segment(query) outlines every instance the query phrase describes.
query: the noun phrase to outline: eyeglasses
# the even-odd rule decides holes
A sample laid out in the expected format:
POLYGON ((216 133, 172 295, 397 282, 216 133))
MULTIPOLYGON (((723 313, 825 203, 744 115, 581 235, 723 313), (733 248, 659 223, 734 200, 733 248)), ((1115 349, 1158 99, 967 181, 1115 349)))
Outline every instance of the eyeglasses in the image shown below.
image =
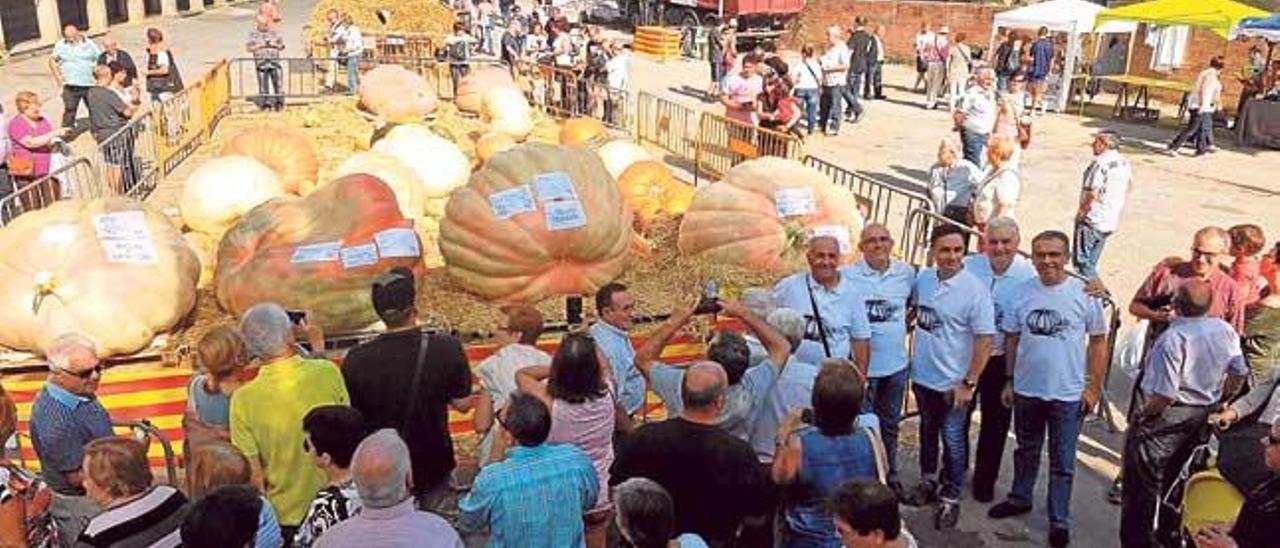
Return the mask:
POLYGON ((1199 257, 1207 259, 1215 259, 1225 254, 1221 252, 1215 252, 1205 251, 1197 248, 1193 248, 1192 251, 1193 256, 1199 257))
POLYGON ((82 371, 75 371, 63 368, 58 368, 58 371, 67 375, 75 377, 84 380, 88 379, 96 374, 99 375, 104 371, 104 366, 99 363, 90 369, 82 371))
POLYGON ((304 437, 302 444, 303 449, 305 453, 312 453, 313 447, 309 438, 310 437, 304 437))

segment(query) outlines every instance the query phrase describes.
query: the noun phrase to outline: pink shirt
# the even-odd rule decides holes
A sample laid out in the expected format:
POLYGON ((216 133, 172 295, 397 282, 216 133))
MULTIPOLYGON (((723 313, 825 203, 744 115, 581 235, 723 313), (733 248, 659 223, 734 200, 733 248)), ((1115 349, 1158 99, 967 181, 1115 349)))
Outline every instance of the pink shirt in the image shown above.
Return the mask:
MULTIPOLYGON (((741 104, 749 102, 753 103, 759 100, 759 96, 763 87, 763 79, 758 75, 754 75, 749 78, 743 78, 740 73, 733 73, 725 80, 724 92, 730 101, 741 104)), ((754 125, 756 122, 754 109, 733 109, 726 107, 726 117, 754 125)))
POLYGON ((614 460, 613 435, 615 424, 615 403, 611 396, 607 395, 580 403, 570 403, 560 399, 554 399, 551 409, 552 426, 546 443, 571 443, 588 455, 595 470, 600 486, 597 508, 605 506, 609 503, 608 493, 610 475, 609 470, 614 460))
POLYGON ((14 117, 10 120, 8 131, 11 142, 11 156, 22 158, 34 158, 34 178, 38 178, 49 173, 52 148, 48 145, 33 149, 29 149, 21 144, 21 139, 47 134, 53 130, 51 123, 46 118, 42 118, 33 125, 28 118, 19 115, 14 117))

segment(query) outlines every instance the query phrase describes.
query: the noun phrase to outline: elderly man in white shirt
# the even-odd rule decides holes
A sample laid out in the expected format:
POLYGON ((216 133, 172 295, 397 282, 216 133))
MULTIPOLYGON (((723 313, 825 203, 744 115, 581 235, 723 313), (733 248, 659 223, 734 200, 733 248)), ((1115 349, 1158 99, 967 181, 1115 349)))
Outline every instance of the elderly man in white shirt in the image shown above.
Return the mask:
POLYGON ((820 124, 826 135, 834 135, 838 134, 843 111, 843 99, 851 57, 847 46, 841 37, 842 31, 839 26, 833 26, 828 29, 828 47, 820 58, 823 76, 820 115, 820 124))
POLYGON ((1073 256, 1073 265, 1078 273, 1089 278, 1098 278, 1097 268, 1107 238, 1117 229, 1132 177, 1131 163, 1118 152, 1120 141, 1118 134, 1111 130, 1103 130, 1094 134, 1092 146, 1094 160, 1085 171, 1080 200, 1075 221, 1075 248, 1073 256))
POLYGON ((842 254, 838 240, 830 236, 814 236, 810 240, 806 256, 810 269, 787 276, 774 286, 774 298, 778 305, 791 308, 801 313, 807 322, 804 338, 819 344, 798 348, 796 354, 802 361, 818 364, 825 358, 848 358, 854 361, 865 376, 869 363, 871 330, 867 320, 867 311, 852 278, 839 270, 839 259, 842 254))
POLYGON ((995 90, 995 72, 989 66, 978 69, 974 77, 975 83, 967 90, 953 114, 954 121, 960 132, 964 158, 981 167, 985 164, 984 152, 988 140, 995 126, 998 111, 995 90))

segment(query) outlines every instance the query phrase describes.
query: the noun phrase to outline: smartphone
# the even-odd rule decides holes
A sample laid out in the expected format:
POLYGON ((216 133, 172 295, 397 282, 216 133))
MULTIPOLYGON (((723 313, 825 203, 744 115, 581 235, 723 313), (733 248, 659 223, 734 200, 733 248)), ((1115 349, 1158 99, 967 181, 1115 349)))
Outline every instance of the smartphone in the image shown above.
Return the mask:
POLYGON ((718 283, 714 280, 709 280, 704 283, 702 294, 694 313, 701 315, 718 313, 721 309, 719 302, 719 288, 718 283))
POLYGON ((291 323, 295 325, 300 325, 305 318, 306 314, 304 311, 298 310, 286 310, 286 313, 291 323))
POLYGON ((579 295, 566 296, 566 323, 571 326, 583 324, 583 297, 579 295))

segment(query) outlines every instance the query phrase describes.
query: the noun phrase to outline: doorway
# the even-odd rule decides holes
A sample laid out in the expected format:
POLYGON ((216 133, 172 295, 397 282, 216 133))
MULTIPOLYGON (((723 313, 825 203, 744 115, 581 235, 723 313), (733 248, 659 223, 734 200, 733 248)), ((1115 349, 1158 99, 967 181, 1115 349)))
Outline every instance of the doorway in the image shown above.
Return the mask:
POLYGON ((40 35, 35 3, 28 0, 0 0, 0 20, 3 24, 3 42, 6 49, 11 50, 19 43, 38 39, 40 35))
POLYGON ((59 13, 60 23, 60 29, 69 25, 74 25, 79 29, 84 30, 88 28, 88 23, 87 0, 58 0, 57 5, 59 13))

